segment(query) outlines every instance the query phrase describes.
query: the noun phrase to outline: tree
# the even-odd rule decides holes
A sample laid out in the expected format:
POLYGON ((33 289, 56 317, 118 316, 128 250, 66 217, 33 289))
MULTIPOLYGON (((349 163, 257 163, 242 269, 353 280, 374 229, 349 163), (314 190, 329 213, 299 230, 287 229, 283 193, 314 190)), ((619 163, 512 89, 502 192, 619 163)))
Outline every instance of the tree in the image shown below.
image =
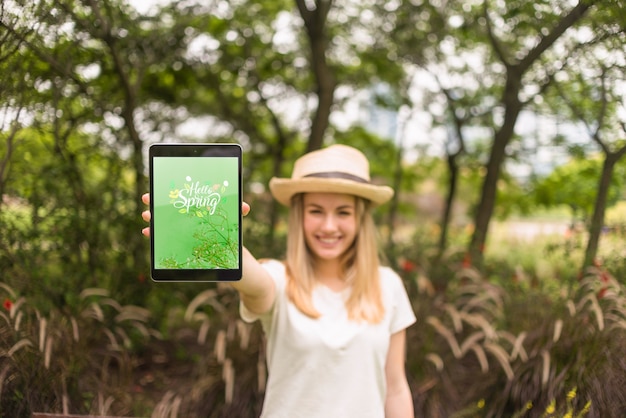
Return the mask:
MULTIPOLYGON (((485 27, 490 46, 497 59, 504 66, 506 77, 500 101, 504 115, 501 124, 495 129, 492 147, 486 167, 486 173, 482 187, 481 195, 474 218, 475 227, 469 247, 470 256, 480 264, 482 261, 482 250, 486 241, 488 228, 496 202, 497 184, 502 165, 506 156, 506 149, 514 135, 514 129, 519 115, 526 103, 521 98, 524 87, 526 87, 523 79, 545 51, 549 48, 564 34, 566 30, 573 26, 586 14, 592 3, 580 1, 563 16, 550 15, 551 10, 546 10, 546 17, 534 35, 539 38, 529 50, 515 39, 515 44, 504 45, 504 33, 498 35, 494 27, 488 8, 485 4, 485 27)), ((511 19, 511 23, 515 22, 514 15, 517 11, 513 8, 510 15, 506 17, 511 19)), ((539 84, 542 88, 546 81, 539 80, 539 84)))
POLYGON ((399 30, 392 34, 398 46, 399 55, 409 62, 440 76, 442 90, 454 93, 447 96, 449 107, 451 98, 455 101, 454 113, 467 117, 466 129, 481 127, 492 131, 492 139, 479 198, 474 214, 474 230, 468 250, 476 264, 481 264, 483 248, 487 238, 489 224, 495 209, 499 180, 506 161, 510 144, 517 138, 515 128, 520 112, 534 102, 552 81, 551 75, 560 70, 563 60, 577 43, 574 38, 567 37, 568 42, 564 41, 567 30, 588 21, 583 20, 595 2, 581 1, 571 7, 553 1, 496 3, 484 1, 479 4, 469 4, 465 2, 428 3, 419 8, 408 5, 397 14, 399 30), (411 45, 413 38, 422 43, 420 51, 411 45))
MULTIPOLYGON (((16 261, 12 265, 16 278, 25 275, 40 287, 50 286, 50 294, 62 294, 77 283, 107 286, 130 293, 140 277, 147 277, 147 242, 137 232, 142 223, 137 215, 143 208, 140 197, 146 190, 143 144, 140 128, 143 80, 146 68, 163 59, 160 52, 169 52, 161 32, 144 30, 156 21, 134 21, 131 10, 119 2, 41 2, 32 3, 5 2, 0 23, 6 38, 14 40, 7 58, 7 72, 3 72, 2 82, 13 83, 16 88, 3 90, 3 105, 12 112, 21 109, 15 134, 6 136, 6 155, 2 190, 32 211, 31 223, 25 225, 4 224, 13 244, 27 236, 31 246, 7 246, 4 254, 16 261), (127 282, 123 288, 116 285, 127 282)), ((73 295, 68 291, 63 297, 73 295)))
MULTIPOLYGON (((589 136, 601 151, 603 158, 601 173, 598 177, 592 214, 588 225, 589 236, 582 268, 583 270, 594 263, 598 250, 600 237, 604 224, 604 218, 607 205, 615 202, 615 197, 610 198, 610 189, 616 165, 626 154, 626 120, 624 116, 624 93, 622 85, 625 66, 626 51, 622 33, 617 37, 605 39, 600 45, 593 39, 589 48, 576 55, 576 69, 561 76, 564 82, 555 84, 560 98, 565 102, 573 117, 585 126, 589 136)), ((569 60, 574 61, 573 57, 569 60)))

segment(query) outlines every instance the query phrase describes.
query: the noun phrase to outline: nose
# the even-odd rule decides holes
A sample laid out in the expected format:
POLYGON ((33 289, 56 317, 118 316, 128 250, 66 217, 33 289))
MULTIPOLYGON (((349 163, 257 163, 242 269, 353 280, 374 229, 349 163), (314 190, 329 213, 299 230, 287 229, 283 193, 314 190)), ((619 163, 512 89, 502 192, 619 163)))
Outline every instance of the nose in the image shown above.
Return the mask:
POLYGON ((324 217, 324 220, 322 226, 322 231, 327 232, 331 231, 335 231, 337 228, 337 221, 334 215, 333 214, 329 214, 324 217))

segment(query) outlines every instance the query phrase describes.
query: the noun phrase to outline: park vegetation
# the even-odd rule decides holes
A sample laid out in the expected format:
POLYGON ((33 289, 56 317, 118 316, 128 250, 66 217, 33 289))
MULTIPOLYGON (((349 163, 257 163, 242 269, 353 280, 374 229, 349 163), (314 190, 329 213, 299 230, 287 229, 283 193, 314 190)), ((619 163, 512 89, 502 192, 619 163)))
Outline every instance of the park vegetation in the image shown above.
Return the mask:
POLYGON ((156 142, 238 142, 244 149, 244 193, 253 210, 244 223, 245 244, 257 257, 283 257, 286 211, 270 198, 265 186, 272 176, 287 176, 299 154, 336 142, 356 146, 370 158, 374 180, 394 186, 395 198, 376 212, 385 260, 402 275, 419 321, 408 330, 407 369, 417 417, 623 417, 626 410, 626 128, 624 77, 626 66, 626 12, 620 0, 559 1, 426 0, 392 1, 273 0, 131 2, 124 0, 4 0, 0 7, 0 418, 30 417, 33 412, 154 417, 256 417, 261 410, 266 374, 261 327, 240 321, 236 292, 220 284, 161 284, 150 281, 149 242, 141 234, 141 195, 147 191, 146 152, 156 142), (513 221, 558 227, 555 233, 518 236, 506 227, 513 221))

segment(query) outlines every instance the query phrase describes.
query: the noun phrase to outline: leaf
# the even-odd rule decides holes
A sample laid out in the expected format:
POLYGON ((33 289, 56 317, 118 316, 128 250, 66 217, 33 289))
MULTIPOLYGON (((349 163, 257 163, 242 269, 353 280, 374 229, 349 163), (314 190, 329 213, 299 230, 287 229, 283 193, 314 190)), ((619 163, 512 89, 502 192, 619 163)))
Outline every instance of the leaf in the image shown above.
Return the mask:
POLYGON ((1 283, 0 281, 0 288, 2 288, 6 290, 8 292, 12 299, 16 299, 16 294, 14 290, 10 287, 4 283, 1 283))
POLYGON ((186 310, 184 317, 187 322, 192 318, 193 313, 201 306, 208 303, 211 300, 215 298, 217 293, 214 289, 208 289, 199 294, 191 301, 186 310))
POLYGON ((462 356, 463 355, 465 355, 467 351, 477 344, 480 340, 484 339, 485 335, 483 331, 477 331, 469 336, 462 342, 460 346, 462 356))
POLYGON ((105 289, 99 288, 87 288, 83 290, 82 290, 79 296, 80 299, 84 299, 90 296, 99 296, 104 297, 109 296, 109 291, 105 289))
POLYGON ((541 353, 541 356, 543 360, 542 371, 542 385, 546 385, 548 381, 550 374, 550 355, 548 351, 544 349, 541 353))
POLYGON ((115 317, 115 321, 118 323, 126 321, 131 321, 146 322, 150 319, 151 314, 149 310, 138 306, 132 305, 127 305, 123 307, 121 312, 115 317))
POLYGON ((513 361, 519 356, 521 360, 525 362, 528 360, 528 356, 524 347, 523 343, 527 335, 527 332, 521 332, 517 337, 514 344, 510 357, 513 361))
POLYGON ((15 353, 22 348, 26 346, 32 346, 32 345, 31 341, 25 338, 23 338, 15 344, 8 350, 7 355, 10 357, 12 357, 14 353, 15 353))
POLYGON ((429 316, 426 321, 429 324, 442 336, 446 339, 453 353, 454 357, 458 359, 462 357, 462 353, 459 345, 457 341, 452 332, 443 325, 439 319, 433 316, 429 316))
POLYGON ((435 366, 438 372, 439 371, 443 370, 444 366, 444 362, 443 361, 439 355, 435 353, 430 353, 425 356, 425 358, 435 365, 435 366))
POLYGON ((485 349, 491 353, 498 361, 502 367, 509 381, 513 380, 514 374, 510 364, 510 360, 507 352, 500 346, 494 343, 488 343, 488 342, 484 344, 485 349))
POLYGON ((485 352, 482 347, 479 346, 479 345, 475 345, 469 348, 475 353, 481 367, 481 372, 485 373, 489 371, 489 365, 485 352))
POLYGON ((455 332, 461 332, 463 328, 462 326, 462 322, 461 317, 457 309, 453 306, 447 303, 444 307, 445 311, 448 312, 453 323, 455 332))

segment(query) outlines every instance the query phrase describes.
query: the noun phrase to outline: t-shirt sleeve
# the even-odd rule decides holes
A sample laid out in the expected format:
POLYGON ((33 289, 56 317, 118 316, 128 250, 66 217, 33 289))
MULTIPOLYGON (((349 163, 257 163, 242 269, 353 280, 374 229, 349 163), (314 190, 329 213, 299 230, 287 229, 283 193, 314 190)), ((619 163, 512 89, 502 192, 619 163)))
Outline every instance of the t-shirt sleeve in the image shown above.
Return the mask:
POLYGON ((284 293, 285 279, 285 267, 279 260, 269 260, 261 262, 262 267, 269 273, 275 284, 275 297, 273 307, 266 313, 261 315, 251 312, 240 300, 239 307, 240 315, 243 321, 250 323, 254 322, 257 320, 271 317, 276 307, 279 296, 284 293))
POLYGON ((390 324, 390 333, 393 334, 407 328, 411 325, 416 322, 416 317, 403 282, 399 275, 389 268, 385 268, 383 274, 383 279, 387 281, 390 287, 392 299, 392 308, 390 324))

